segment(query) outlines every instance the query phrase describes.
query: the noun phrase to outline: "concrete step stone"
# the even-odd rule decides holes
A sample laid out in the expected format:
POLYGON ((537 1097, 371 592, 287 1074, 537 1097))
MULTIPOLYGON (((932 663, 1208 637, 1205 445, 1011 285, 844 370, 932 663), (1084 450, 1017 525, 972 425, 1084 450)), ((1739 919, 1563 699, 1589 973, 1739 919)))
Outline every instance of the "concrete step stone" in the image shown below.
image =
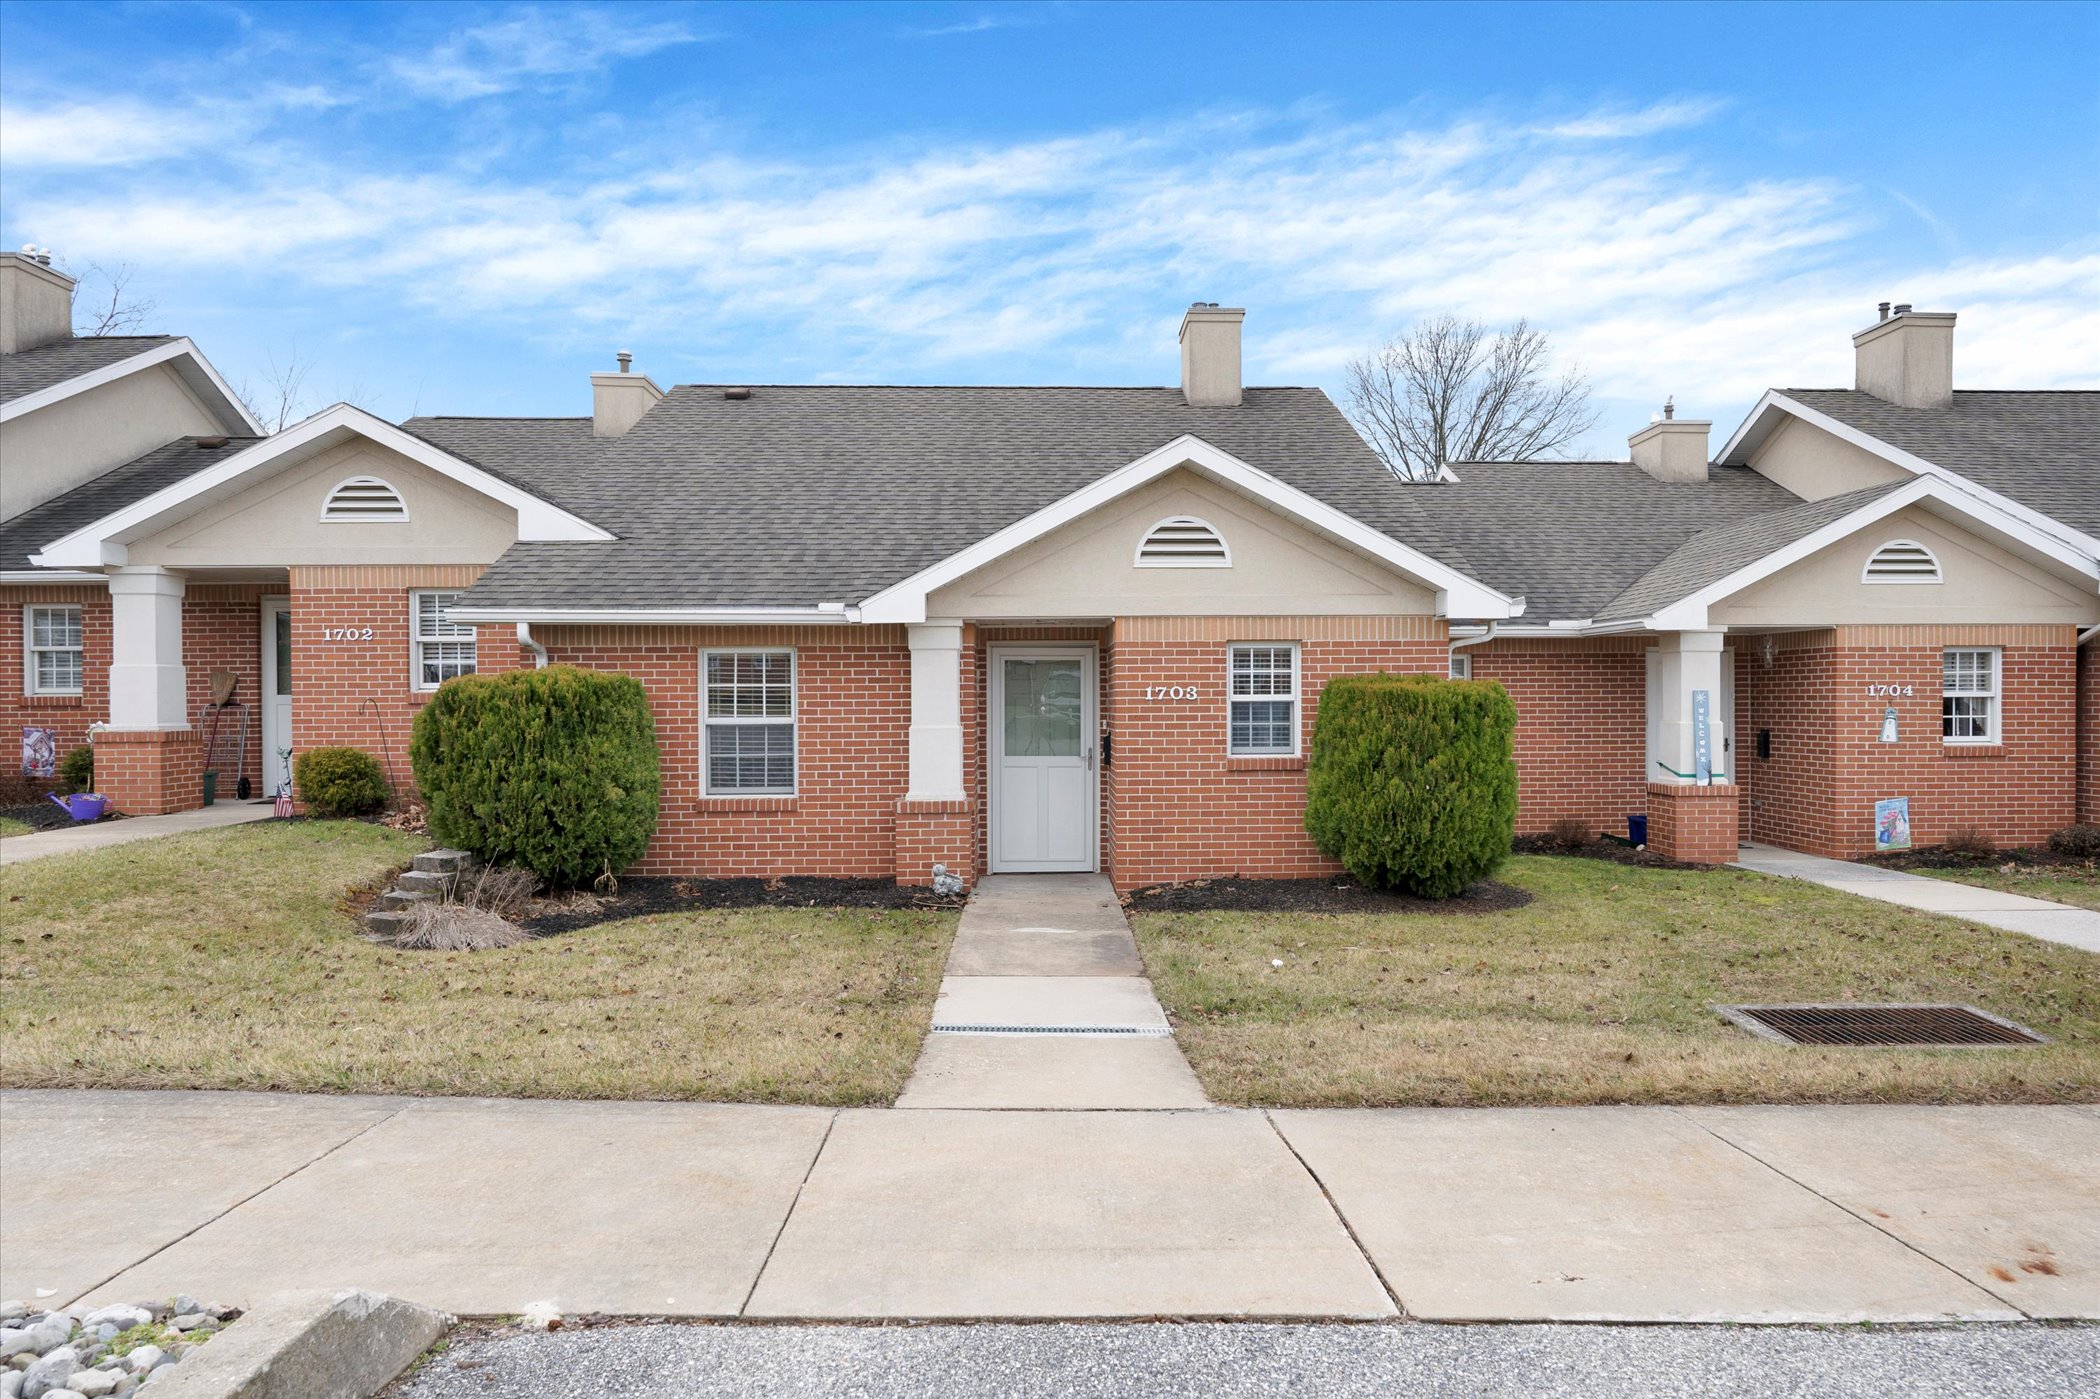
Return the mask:
POLYGON ((469 852, 453 849, 438 849, 419 854, 414 857, 413 866, 414 871, 436 874, 457 874, 471 867, 473 861, 469 852))
POLYGON ((380 894, 375 905, 377 909, 384 911, 408 910, 421 903, 438 901, 438 894, 425 890, 413 890, 393 889, 380 894))
POLYGON ((364 914, 363 924, 368 934, 377 937, 391 937, 404 930, 414 916, 411 911, 376 909, 364 914))
POLYGON ((448 893, 459 877, 456 873, 434 873, 412 869, 401 874, 397 879, 395 889, 402 891, 424 891, 436 894, 448 893))

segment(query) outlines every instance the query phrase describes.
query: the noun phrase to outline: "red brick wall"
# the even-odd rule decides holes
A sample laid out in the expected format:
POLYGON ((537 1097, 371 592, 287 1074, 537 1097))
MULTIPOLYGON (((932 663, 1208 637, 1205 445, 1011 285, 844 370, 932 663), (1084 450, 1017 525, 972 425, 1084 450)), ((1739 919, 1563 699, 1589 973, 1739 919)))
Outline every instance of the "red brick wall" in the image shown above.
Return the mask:
POLYGON ((1743 714, 1740 765, 1753 840, 1844 858, 1873 852, 1873 802, 1909 796, 1915 845, 1933 844, 1964 827, 1978 827, 2002 845, 2033 844, 2072 820, 2076 807, 2077 665, 2072 628, 1966 625, 1841 628, 1776 636, 1769 665, 1757 643, 1745 643, 1738 661, 1738 704, 1743 714), (2002 647, 2001 744, 1984 747, 1943 744, 1941 737, 1942 650, 1949 646, 2002 647), (1882 710, 1897 709, 1899 743, 1879 742, 1882 710), (1757 730, 1771 730, 1771 758, 1754 756, 1757 730), (1873 685, 1911 686, 1911 695, 1880 696, 1868 692, 1873 685))
POLYGON ((897 873, 896 806, 907 787, 910 710, 910 660, 904 627, 543 627, 534 631, 554 662, 633 674, 648 689, 659 742, 663 780, 658 833, 634 873, 722 876, 800 875, 889 878, 897 873), (699 652, 710 646, 791 648, 796 650, 798 793, 795 797, 709 798, 702 793, 699 652))
POLYGON ((2078 673, 2077 806, 2079 822, 2100 824, 2100 639, 2096 639, 2079 648, 2078 673))
POLYGON ((1703 864, 1724 864, 1734 861, 1738 852, 1738 787, 1723 782, 1704 786, 1673 784, 1648 784, 1645 795, 1648 812, 1648 848, 1669 858, 1703 864))
POLYGON ((202 803, 203 739, 194 730, 132 730, 103 732, 96 742, 96 787, 110 797, 113 808, 129 816, 148 816, 198 808, 202 803))
POLYGON ((107 720, 111 635, 109 592, 100 586, 0 587, 0 668, 0 740, 5 746, 3 791, 22 781, 39 790, 53 790, 56 781, 22 779, 19 759, 22 728, 32 726, 54 729, 58 757, 86 742, 88 725, 107 720), (83 694, 77 697, 27 696, 24 607, 30 603, 77 604, 82 608, 84 656, 83 694))
POLYGON ((1500 681, 1510 693, 1518 713, 1514 742, 1519 778, 1518 833, 1541 833, 1563 818, 1580 819, 1593 832, 1626 833, 1626 815, 1647 811, 1646 756, 1646 637, 1630 636, 1565 640, 1503 639, 1465 648, 1475 679, 1500 681))
POLYGON ((1210 876, 1315 877, 1340 868, 1318 852, 1304 831, 1305 758, 1320 689, 1335 675, 1376 672, 1446 674, 1448 633, 1442 619, 1419 617, 1161 618, 1118 618, 1113 630, 1114 662, 1107 692, 1114 720, 1112 877, 1119 888, 1210 876), (1300 758, 1233 758, 1228 755, 1226 683, 1231 642, 1294 641, 1300 644, 1300 758), (1145 700, 1146 687, 1197 686, 1199 700, 1145 700))

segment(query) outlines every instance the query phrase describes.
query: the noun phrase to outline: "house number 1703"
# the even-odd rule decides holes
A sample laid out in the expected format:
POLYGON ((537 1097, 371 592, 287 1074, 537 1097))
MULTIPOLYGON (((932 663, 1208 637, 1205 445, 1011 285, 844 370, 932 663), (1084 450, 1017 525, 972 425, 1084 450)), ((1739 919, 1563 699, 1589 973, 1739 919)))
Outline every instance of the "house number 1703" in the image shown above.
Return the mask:
POLYGON ((347 642, 352 641, 371 641, 374 637, 374 630, 371 626, 359 627, 323 627, 323 639, 327 641, 347 642))
POLYGON ((1192 701, 1198 698, 1198 688, 1194 686, 1146 686, 1145 695, 1146 700, 1173 700, 1192 701))

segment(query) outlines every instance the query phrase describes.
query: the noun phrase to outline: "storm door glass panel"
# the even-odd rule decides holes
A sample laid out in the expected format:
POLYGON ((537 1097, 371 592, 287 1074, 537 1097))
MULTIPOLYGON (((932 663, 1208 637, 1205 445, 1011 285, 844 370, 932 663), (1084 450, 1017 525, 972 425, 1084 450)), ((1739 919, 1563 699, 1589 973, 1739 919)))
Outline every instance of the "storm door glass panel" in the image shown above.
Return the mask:
POLYGON ((292 627, 291 616, 288 610, 278 610, 274 615, 274 627, 276 655, 274 691, 277 696, 289 696, 292 692, 292 627))
POLYGON ((1078 757, 1081 752, 1083 704, 1082 661, 1076 658, 1010 659, 1004 660, 1003 715, 1004 754, 1009 757, 1078 757))

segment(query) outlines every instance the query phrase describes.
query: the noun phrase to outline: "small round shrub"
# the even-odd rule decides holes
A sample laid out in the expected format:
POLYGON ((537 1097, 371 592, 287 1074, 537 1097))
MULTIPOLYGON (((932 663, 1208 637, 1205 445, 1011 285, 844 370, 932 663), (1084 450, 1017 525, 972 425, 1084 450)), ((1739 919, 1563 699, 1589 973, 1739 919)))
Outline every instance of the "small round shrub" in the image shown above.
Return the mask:
POLYGON ((66 794, 92 792, 94 780, 94 749, 86 744, 70 749, 56 764, 56 773, 66 794))
POLYGON ((1337 677, 1320 694, 1309 767, 1305 828, 1322 851, 1338 859, 1360 883, 1435 899, 1449 898, 1498 869, 1511 850, 1517 801, 1517 778, 1513 755, 1514 705, 1497 682, 1380 674, 1337 677))
POLYGON ((360 816, 380 809, 389 797, 388 785, 379 762, 367 752, 351 747, 319 747, 304 751, 295 759, 295 787, 311 813, 330 818, 360 816))
POLYGON ((444 844, 469 851, 491 865, 520 865, 556 887, 575 887, 618 872, 643 854, 657 826, 660 774, 653 720, 645 690, 634 678, 559 665, 489 676, 464 676, 445 683, 413 721, 410 752, 416 783, 427 801, 429 832, 444 844))
POLYGON ((2055 855, 2076 859, 2100 859, 2100 824, 2087 823, 2068 826, 2054 832, 2047 838, 2047 848, 2055 855))

